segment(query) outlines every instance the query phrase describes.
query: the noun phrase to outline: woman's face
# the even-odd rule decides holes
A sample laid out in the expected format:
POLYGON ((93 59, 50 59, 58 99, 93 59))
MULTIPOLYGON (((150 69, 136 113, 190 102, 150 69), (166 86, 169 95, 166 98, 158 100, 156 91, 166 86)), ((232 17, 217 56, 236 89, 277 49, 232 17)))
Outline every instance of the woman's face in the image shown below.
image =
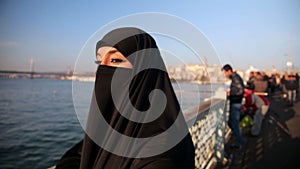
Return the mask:
POLYGON ((101 66, 102 65, 117 67, 131 68, 133 67, 130 61, 120 52, 116 49, 117 48, 112 47, 105 46, 100 48, 97 51, 97 61, 99 61, 101 66))

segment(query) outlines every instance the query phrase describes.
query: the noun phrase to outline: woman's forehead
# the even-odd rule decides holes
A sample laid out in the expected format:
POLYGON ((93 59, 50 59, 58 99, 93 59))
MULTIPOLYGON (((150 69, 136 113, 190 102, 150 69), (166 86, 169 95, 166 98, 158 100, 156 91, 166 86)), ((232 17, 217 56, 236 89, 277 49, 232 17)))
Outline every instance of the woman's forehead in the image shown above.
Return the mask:
POLYGON ((104 47, 100 47, 97 51, 97 55, 101 55, 102 56, 109 52, 109 51, 116 50, 118 50, 116 48, 108 46, 102 46, 104 47))

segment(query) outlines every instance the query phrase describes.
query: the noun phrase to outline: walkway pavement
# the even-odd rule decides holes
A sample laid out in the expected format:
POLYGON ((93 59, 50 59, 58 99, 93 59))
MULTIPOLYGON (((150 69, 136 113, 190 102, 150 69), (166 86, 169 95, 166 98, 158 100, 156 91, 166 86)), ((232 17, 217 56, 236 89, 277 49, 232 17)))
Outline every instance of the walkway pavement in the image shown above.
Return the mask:
POLYGON ((251 136, 246 133, 243 133, 247 139, 247 144, 240 150, 233 150, 227 147, 234 141, 232 136, 225 148, 226 151, 233 155, 233 158, 225 165, 218 164, 214 169, 222 169, 220 168, 229 169, 247 169, 245 168, 254 169, 300 169, 300 103, 299 98, 297 103, 292 107, 287 105, 282 98, 278 97, 278 94, 269 97, 268 99, 271 101, 270 109, 265 118, 263 122, 262 130, 259 136, 255 137, 251 136))

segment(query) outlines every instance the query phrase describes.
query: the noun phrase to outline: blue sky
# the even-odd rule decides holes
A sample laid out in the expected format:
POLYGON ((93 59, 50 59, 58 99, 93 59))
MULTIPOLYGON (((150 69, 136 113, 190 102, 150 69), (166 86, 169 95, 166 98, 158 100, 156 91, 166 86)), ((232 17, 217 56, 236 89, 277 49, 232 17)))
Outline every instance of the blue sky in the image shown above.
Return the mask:
POLYGON ((76 59, 81 49, 90 36, 103 26, 108 23, 119 18, 136 13, 147 12, 161 12, 177 16, 186 20, 194 25, 202 31, 214 46, 219 55, 221 63, 230 63, 238 69, 245 69, 252 65, 260 69, 270 69, 274 66, 278 69, 284 69, 287 61, 289 51, 292 51, 292 57, 295 67, 300 68, 300 0, 274 0, 224 1, 219 0, 199 1, 174 1, 168 0, 160 1, 156 0, 148 1, 140 1, 134 0, 126 1, 83 1, 61 0, 30 0, 26 1, 6 0, 0 0, 0 69, 9 70, 29 70, 29 62, 32 57, 35 62, 35 67, 36 71, 65 71, 74 67, 76 59), (290 45, 290 40, 292 36, 292 45, 290 45))

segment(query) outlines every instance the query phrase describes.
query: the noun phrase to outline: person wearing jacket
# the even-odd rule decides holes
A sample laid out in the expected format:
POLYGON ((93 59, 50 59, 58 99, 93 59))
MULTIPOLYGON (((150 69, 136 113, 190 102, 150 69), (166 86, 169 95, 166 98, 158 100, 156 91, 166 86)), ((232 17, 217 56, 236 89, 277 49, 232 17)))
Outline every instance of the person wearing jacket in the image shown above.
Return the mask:
POLYGON ((294 102, 296 102, 296 91, 298 86, 297 83, 296 75, 292 72, 288 75, 288 76, 286 80, 285 81, 285 87, 287 91, 288 97, 288 101, 290 106, 293 106, 294 102))
POLYGON ((247 113, 249 114, 254 113, 254 117, 253 121, 254 121, 253 125, 251 129, 251 134, 254 136, 258 136, 261 130, 261 128, 264 117, 266 114, 269 108, 270 102, 262 95, 258 95, 254 94, 254 91, 250 89, 245 89, 245 95, 244 93, 245 101, 243 107, 246 113, 250 108, 253 111, 247 113))
POLYGON ((228 123, 229 126, 237 140, 235 144, 231 146, 233 147, 231 148, 240 149, 246 142, 243 136, 242 135, 240 128, 240 121, 239 121, 242 108, 242 100, 244 96, 244 85, 243 80, 240 76, 240 75, 235 72, 233 72, 232 68, 229 64, 224 65, 222 69, 224 76, 232 80, 230 87, 230 90, 227 95, 230 102, 229 118, 228 123))

